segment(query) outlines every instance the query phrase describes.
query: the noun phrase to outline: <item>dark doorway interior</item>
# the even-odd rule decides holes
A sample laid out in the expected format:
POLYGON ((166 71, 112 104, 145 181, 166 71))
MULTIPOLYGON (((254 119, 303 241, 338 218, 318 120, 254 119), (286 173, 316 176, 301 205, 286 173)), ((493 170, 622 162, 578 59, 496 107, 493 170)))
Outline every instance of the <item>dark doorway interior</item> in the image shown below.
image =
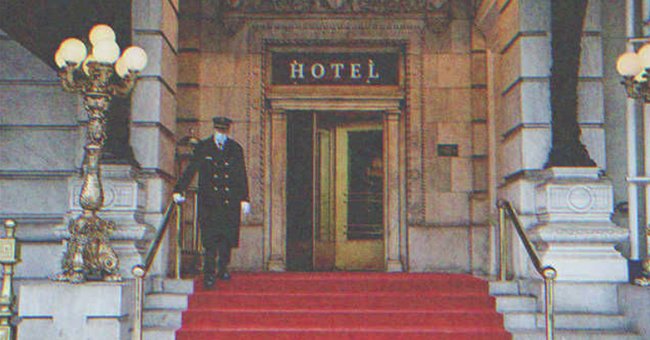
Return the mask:
POLYGON ((314 115, 310 112, 293 112, 288 114, 287 141, 287 269, 291 271, 311 271, 313 267, 312 258, 313 246, 313 133, 314 115))

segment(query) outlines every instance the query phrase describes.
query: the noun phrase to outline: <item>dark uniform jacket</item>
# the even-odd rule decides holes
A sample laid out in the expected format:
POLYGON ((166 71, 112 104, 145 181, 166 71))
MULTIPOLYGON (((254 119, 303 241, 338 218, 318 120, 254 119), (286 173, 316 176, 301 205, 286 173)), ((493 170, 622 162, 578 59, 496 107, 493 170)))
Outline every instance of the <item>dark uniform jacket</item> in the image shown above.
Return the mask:
POLYGON ((204 240, 220 234, 229 239, 231 246, 238 247, 241 206, 241 201, 249 201, 249 195, 246 170, 242 147, 235 141, 229 138, 225 141, 222 151, 217 147, 212 136, 201 141, 196 148, 193 156, 174 189, 174 192, 184 192, 197 171, 199 175, 198 190, 198 217, 204 240))

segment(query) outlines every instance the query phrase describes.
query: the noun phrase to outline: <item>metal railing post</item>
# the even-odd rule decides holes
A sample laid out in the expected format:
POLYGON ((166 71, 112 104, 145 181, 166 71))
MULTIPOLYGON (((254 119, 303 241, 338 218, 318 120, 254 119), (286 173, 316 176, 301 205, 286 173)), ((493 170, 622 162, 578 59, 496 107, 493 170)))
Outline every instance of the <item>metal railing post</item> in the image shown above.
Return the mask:
POLYGON ((143 315, 144 293, 144 282, 145 270, 141 266, 137 265, 132 268, 132 273, 135 279, 135 297, 134 302, 135 304, 133 322, 133 327, 132 340, 142 340, 143 336, 143 315))
POLYGON ((556 277, 557 273, 555 269, 548 267, 544 268, 543 273, 545 284, 545 309, 546 331, 546 336, 547 340, 554 340, 554 281, 556 277))
POLYGON ((554 282, 558 272, 551 266, 542 267, 542 262, 534 246, 526 234, 517 213, 508 201, 503 200, 499 200, 497 204, 499 211, 500 243, 500 280, 505 282, 507 271, 507 261, 508 257, 507 248, 506 218, 509 218, 526 251, 536 270, 544 278, 545 310, 545 318, 546 336, 547 340, 554 340, 554 282))
POLYGON ((506 225, 507 225, 505 209, 500 201, 498 205, 499 217, 499 246, 500 250, 499 254, 499 261, 500 265, 499 274, 500 281, 506 281, 507 271, 507 260, 508 256, 507 251, 507 240, 506 225))
POLYGON ((165 210, 163 220, 155 238, 150 244, 145 256, 143 264, 138 264, 132 267, 132 273, 135 279, 134 300, 134 308, 133 323, 132 340, 142 340, 143 336, 143 323, 144 289, 144 280, 153 263, 155 257, 160 247, 168 226, 171 216, 175 210, 173 208, 174 203, 170 203, 165 210))
POLYGON ((175 269, 175 278, 180 280, 181 276, 182 249, 182 243, 183 239, 181 234, 182 232, 182 205, 177 203, 176 208, 176 248, 175 257, 176 255, 175 262, 176 262, 175 269))
POLYGON ((5 340, 9 340, 14 339, 14 331, 11 325, 10 320, 13 315, 13 305, 14 301, 13 290, 13 277, 14 267, 17 262, 17 248, 15 234, 16 221, 9 219, 4 222, 6 237, 0 239, 0 262, 3 266, 4 274, 2 280, 2 286, 0 292, 0 339, 5 340))

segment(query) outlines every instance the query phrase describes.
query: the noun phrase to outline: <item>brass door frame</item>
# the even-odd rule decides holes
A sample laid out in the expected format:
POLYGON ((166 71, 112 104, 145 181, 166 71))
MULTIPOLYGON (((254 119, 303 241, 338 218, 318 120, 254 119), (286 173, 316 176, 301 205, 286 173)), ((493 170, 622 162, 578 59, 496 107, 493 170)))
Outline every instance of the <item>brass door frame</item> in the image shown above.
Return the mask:
POLYGON ((374 97, 361 94, 353 97, 342 97, 335 100, 314 95, 307 97, 289 95, 275 98, 268 98, 269 107, 265 116, 265 170, 264 185, 265 189, 264 212, 264 231, 263 250, 265 269, 271 271, 286 271, 286 178, 287 174, 286 133, 287 124, 286 111, 325 112, 379 112, 383 113, 385 187, 392 190, 384 191, 385 257, 385 270, 390 272, 403 271, 407 262, 407 236, 405 200, 406 185, 403 162, 405 142, 402 121, 401 98, 374 97))

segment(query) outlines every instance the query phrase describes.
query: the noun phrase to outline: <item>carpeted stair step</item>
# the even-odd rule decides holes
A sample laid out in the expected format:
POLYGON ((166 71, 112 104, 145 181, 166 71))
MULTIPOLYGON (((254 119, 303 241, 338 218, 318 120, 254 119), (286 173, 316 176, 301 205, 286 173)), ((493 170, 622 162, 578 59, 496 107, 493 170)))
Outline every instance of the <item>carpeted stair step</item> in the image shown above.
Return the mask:
POLYGON ((209 340, 218 339, 241 340, 295 340, 299 339, 320 340, 343 339, 366 340, 489 340, 509 340, 513 338, 508 332, 477 328, 460 331, 451 331, 443 329, 437 330, 387 330, 365 329, 292 329, 282 328, 280 329, 222 329, 218 330, 204 329, 184 330, 177 332, 176 340, 209 340))
POLYGON ((234 273, 230 281, 218 281, 215 290, 205 290, 198 279, 188 303, 188 309, 182 313, 182 326, 176 333, 176 340, 233 339, 444 339, 489 339, 493 340, 511 339, 511 335, 503 328, 503 317, 496 312, 496 300, 488 295, 488 285, 486 281, 467 275, 437 274, 378 273, 234 273))
POLYGON ((340 327, 363 328, 373 327, 377 329, 426 329, 433 330, 437 328, 458 329, 477 327, 482 328, 498 328, 503 326, 502 316, 489 310, 477 311, 471 310, 465 311, 461 310, 452 312, 387 310, 383 311, 369 310, 340 311, 336 310, 198 310, 192 309, 183 313, 183 326, 200 328, 209 327, 219 328, 223 327, 242 328, 269 327, 310 328, 335 328, 340 327))
POLYGON ((333 309, 364 309, 368 310, 381 309, 426 310, 432 309, 439 310, 472 309, 484 309, 495 310, 495 299, 484 294, 472 293, 461 294, 423 293, 414 292, 406 293, 321 293, 262 293, 240 292, 225 292, 220 290, 213 292, 199 292, 190 297, 189 309, 205 309, 214 306, 225 306, 229 308, 240 309, 244 308, 255 309, 265 308, 270 309, 310 309, 317 308, 322 310, 333 309))
MULTIPOLYGON (((330 292, 351 293, 374 292, 433 292, 438 291, 448 293, 473 292, 488 294, 487 285, 480 281, 460 281, 456 282, 447 280, 416 280, 411 282, 407 279, 395 280, 385 280, 385 281, 374 279, 356 280, 349 282, 342 281, 337 279, 330 279, 326 278, 321 280, 293 280, 287 281, 271 280, 267 281, 259 280, 240 280, 221 283, 218 287, 219 290, 227 292, 233 291, 262 292, 280 292, 284 293, 309 292, 321 292, 326 291, 330 292)), ((204 289, 199 285, 196 290, 201 291, 204 289)))

